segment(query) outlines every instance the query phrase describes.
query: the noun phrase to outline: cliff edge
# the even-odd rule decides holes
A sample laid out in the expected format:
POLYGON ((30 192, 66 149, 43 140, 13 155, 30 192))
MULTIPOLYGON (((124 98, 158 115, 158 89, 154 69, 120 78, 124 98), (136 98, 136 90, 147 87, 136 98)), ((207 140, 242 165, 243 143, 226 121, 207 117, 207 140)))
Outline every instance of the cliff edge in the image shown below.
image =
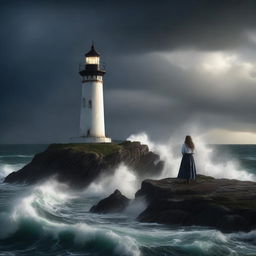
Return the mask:
POLYGON ((53 176, 59 181, 67 183, 73 187, 85 187, 102 174, 112 174, 117 166, 122 163, 123 163, 132 169, 139 177, 144 178, 157 175, 163 170, 163 162, 160 160, 158 155, 150 151, 147 145, 143 145, 139 142, 125 141, 121 143, 106 143, 92 144, 88 143, 74 144, 52 144, 43 152, 35 155, 31 162, 19 170, 10 174, 5 178, 4 182, 11 183, 17 183, 34 184, 53 176))
POLYGON ((244 181, 225 179, 216 179, 208 176, 198 175, 196 183, 186 184, 181 180, 174 178, 170 178, 159 180, 146 180, 142 182, 141 188, 136 194, 136 198, 142 197, 145 198, 148 204, 147 208, 138 216, 138 220, 144 222, 153 222, 165 224, 188 226, 192 225, 213 227, 225 232, 248 231, 256 229, 256 182, 244 181))

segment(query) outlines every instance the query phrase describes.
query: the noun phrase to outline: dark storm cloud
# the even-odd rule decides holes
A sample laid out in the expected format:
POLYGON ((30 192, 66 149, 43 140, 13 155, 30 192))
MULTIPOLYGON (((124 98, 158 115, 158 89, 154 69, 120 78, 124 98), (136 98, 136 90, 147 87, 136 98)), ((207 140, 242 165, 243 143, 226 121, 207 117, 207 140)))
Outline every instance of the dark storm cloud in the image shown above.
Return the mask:
POLYGON ((190 120, 210 119, 215 121, 202 125, 206 128, 222 126, 228 127, 232 122, 237 122, 240 129, 253 128, 256 121, 250 111, 254 106, 255 88, 244 82, 245 89, 232 89, 229 96, 222 92, 220 97, 217 90, 204 88, 206 83, 214 83, 214 81, 207 81, 207 77, 202 77, 192 70, 183 70, 155 56, 148 56, 152 53, 161 53, 187 49, 202 51, 230 51, 237 49, 246 60, 256 61, 252 53, 255 49, 255 45, 250 39, 250 33, 254 33, 256 26, 255 12, 256 8, 256 1, 178 1, 1 1, 0 20, 1 93, 0 98, 0 142, 48 142, 74 136, 78 133, 80 97, 80 80, 77 70, 78 65, 93 39, 107 64, 107 73, 105 80, 106 125, 109 136, 123 138, 131 133, 145 130, 158 137, 165 136, 190 120))

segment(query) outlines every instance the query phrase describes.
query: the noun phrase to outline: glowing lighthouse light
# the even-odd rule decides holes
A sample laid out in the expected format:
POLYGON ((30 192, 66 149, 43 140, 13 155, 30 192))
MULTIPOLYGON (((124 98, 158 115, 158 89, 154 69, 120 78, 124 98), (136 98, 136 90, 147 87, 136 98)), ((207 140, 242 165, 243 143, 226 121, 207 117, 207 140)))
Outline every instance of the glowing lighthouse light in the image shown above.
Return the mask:
POLYGON ((92 57, 86 57, 85 60, 85 64, 98 64, 99 66, 99 57, 95 57, 91 56, 92 57))
POLYGON ((97 143, 107 142, 111 142, 111 139, 105 136, 104 106, 103 95, 103 78, 105 71, 100 66, 100 54, 95 50, 94 45, 92 45, 90 51, 85 54, 85 62, 80 68, 79 74, 82 76, 82 97, 81 101, 80 122, 80 137, 84 142, 97 143))

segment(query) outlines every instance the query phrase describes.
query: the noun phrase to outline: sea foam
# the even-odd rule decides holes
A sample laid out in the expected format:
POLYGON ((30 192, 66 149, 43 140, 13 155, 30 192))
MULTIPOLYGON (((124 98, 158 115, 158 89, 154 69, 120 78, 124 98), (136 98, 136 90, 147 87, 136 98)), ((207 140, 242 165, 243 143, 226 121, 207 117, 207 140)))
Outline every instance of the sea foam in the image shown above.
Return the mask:
POLYGON ((138 180, 134 172, 125 165, 124 164, 120 164, 114 171, 113 175, 103 175, 101 176, 91 183, 85 191, 86 196, 91 197, 101 197, 109 195, 115 191, 117 189, 121 191, 121 193, 130 198, 133 198, 135 193, 137 190, 140 184, 140 180, 138 180))
MULTIPOLYGON (((0 237, 2 239, 14 236, 16 232, 23 233, 33 237, 52 237, 57 245, 64 244, 67 238, 74 249, 83 249, 88 250, 92 247, 102 255, 104 251, 109 252, 109 255, 115 255, 140 256, 140 251, 137 242, 131 237, 119 234, 103 226, 90 225, 86 223, 86 219, 82 222, 75 221, 70 205, 72 201, 83 195, 74 191, 70 191, 66 185, 58 182, 53 179, 51 179, 42 184, 28 187, 26 193, 17 199, 10 214, 6 213, 0 214, 0 221, 7 224, 8 228, 0 232, 0 237), (27 234, 27 230, 32 230, 32 233, 27 234)), ((89 214, 85 213, 85 217, 89 214)))
MULTIPOLYGON (((205 175, 212 176, 218 178, 228 178, 232 179, 245 180, 256 181, 256 177, 242 168, 237 161, 237 162, 232 159, 218 159, 213 161, 214 149, 205 143, 200 136, 193 136, 196 147, 195 155, 194 155, 196 163, 197 169, 197 173, 205 175)), ((165 165, 164 169, 162 173, 158 178, 177 177, 181 160, 181 155, 180 151, 181 145, 184 141, 181 141, 180 145, 176 143, 176 139, 171 137, 164 143, 153 142, 145 132, 136 134, 129 136, 127 140, 134 141, 139 141, 144 144, 147 144, 151 150, 159 154, 161 159, 165 161, 165 165)))

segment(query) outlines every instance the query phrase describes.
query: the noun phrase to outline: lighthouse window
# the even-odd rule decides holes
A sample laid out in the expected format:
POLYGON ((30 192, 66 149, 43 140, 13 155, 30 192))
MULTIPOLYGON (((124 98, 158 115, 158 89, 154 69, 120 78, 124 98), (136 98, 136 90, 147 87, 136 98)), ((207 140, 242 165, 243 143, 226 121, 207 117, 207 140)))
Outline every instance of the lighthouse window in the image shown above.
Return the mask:
POLYGON ((99 57, 93 56, 89 56, 91 57, 86 57, 86 64, 99 64, 99 57))
POLYGON ((93 101, 89 100, 89 108, 92 108, 92 102, 93 101))
POLYGON ((82 104, 85 109, 86 105, 86 100, 87 99, 83 98, 82 103, 82 104))

